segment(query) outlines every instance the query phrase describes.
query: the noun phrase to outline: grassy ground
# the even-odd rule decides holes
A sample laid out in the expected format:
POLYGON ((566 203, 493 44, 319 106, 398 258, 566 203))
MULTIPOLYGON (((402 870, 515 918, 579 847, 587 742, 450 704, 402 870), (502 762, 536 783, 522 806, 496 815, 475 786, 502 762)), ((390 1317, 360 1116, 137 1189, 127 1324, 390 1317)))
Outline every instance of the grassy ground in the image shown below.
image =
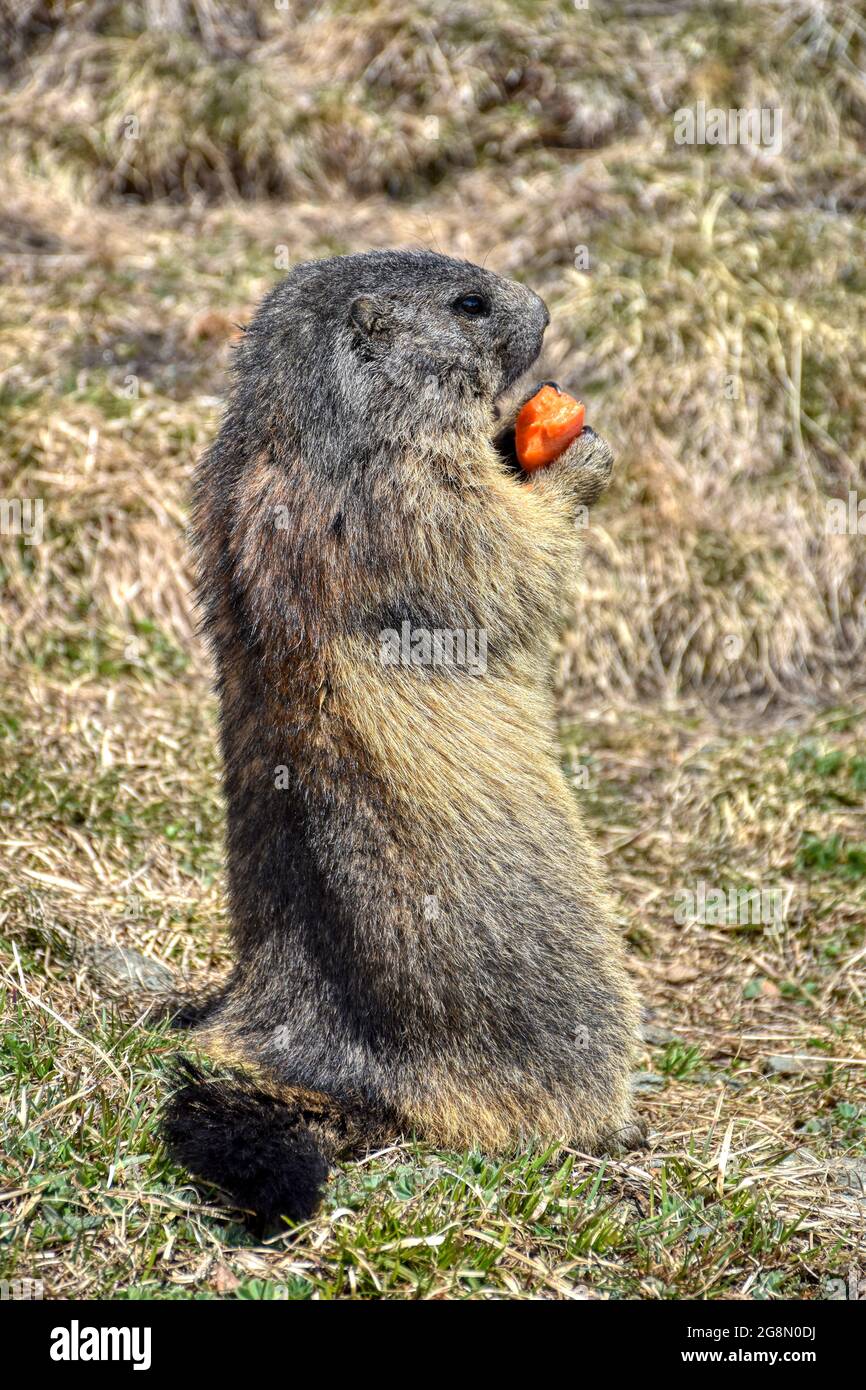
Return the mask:
POLYGON ((866 1201, 866 704, 862 685, 866 536, 826 532, 826 499, 866 495, 866 383, 863 364, 863 23, 857 8, 841 4, 610 7, 612 14, 516 3, 442 11, 388 2, 370 6, 296 4, 290 30, 274 7, 247 7, 244 25, 210 2, 175 6, 179 33, 142 26, 138 6, 22 5, 8 35, 0 256, 5 308, 0 351, 0 498, 44 500, 44 536, 0 535, 3 640, 0 703, 0 881, 5 1111, 0 1277, 41 1278, 47 1297, 823 1298, 864 1292, 866 1201), (554 315, 544 368, 578 389, 618 453, 618 477, 589 530, 581 606, 558 660, 565 765, 606 854, 647 1015, 638 1100, 652 1133, 650 1149, 613 1162, 576 1154, 448 1155, 408 1143, 340 1172, 316 1221, 262 1246, 165 1160, 154 1133, 171 1035, 149 1026, 119 977, 127 951, 201 981, 226 969, 219 782, 207 664, 193 628, 184 529, 188 474, 215 427, 234 332, 284 265, 302 257, 393 244, 437 246, 524 278, 546 294, 554 315), (699 100, 782 106, 782 154, 674 146, 670 111, 699 100), (701 884, 728 892, 769 889, 785 904, 781 931, 729 914, 703 925, 681 904, 701 884))

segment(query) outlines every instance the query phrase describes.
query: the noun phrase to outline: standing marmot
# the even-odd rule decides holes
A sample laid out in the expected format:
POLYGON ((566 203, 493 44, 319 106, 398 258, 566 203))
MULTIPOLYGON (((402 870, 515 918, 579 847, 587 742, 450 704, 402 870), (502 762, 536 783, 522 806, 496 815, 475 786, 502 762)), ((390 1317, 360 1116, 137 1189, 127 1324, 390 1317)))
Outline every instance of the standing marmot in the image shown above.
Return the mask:
POLYGON ((232 1070, 212 1079, 191 1067, 168 1107, 165 1128, 172 1155, 264 1218, 310 1214, 334 1153, 411 1130, 437 1146, 501 1148, 532 1135, 592 1150, 631 1137, 629 1076, 638 1012, 596 863, 559 763, 550 675, 552 645, 567 606, 578 552, 577 508, 592 502, 608 480, 611 452, 587 429, 557 462, 528 479, 516 476, 493 441, 496 399, 536 360, 550 315, 536 294, 477 266, 428 252, 384 252, 300 264, 265 300, 238 350, 236 382, 221 432, 197 471, 194 505, 200 596, 218 674, 226 793, 229 898, 237 963, 228 985, 198 1022, 200 1046, 232 1070))

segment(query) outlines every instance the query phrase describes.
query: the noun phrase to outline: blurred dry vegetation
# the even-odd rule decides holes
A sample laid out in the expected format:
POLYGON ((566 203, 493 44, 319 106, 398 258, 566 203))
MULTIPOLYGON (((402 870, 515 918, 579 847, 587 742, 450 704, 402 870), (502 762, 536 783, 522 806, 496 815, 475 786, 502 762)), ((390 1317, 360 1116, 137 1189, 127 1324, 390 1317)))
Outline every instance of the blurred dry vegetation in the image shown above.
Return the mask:
MULTIPOLYGON (((218 340, 273 278, 277 245, 294 259, 395 242, 438 245, 529 280, 552 301, 549 366, 582 395, 619 450, 618 483, 589 542, 580 630, 565 651, 566 688, 649 694, 831 693, 863 672, 866 547, 827 532, 825 499, 862 487, 866 465, 864 68, 864 21, 853 6, 805 3, 714 7, 657 3, 578 9, 571 4, 266 4, 238 7, 197 0, 152 0, 152 4, 24 4, 13 8, 2 108, 7 199, 0 229, 9 247, 78 258, 60 277, 83 276, 88 292, 73 303, 67 338, 50 332, 52 307, 32 300, 57 292, 57 279, 20 272, 12 288, 28 302, 29 358, 44 345, 43 389, 11 416, 16 433, 51 414, 44 392, 58 392, 56 357, 92 374, 122 341, 130 360, 102 373, 106 391, 136 369, 143 383, 127 448, 112 453, 104 483, 114 498, 131 472, 142 495, 182 501, 184 480, 164 437, 156 448, 147 425, 181 376, 185 394, 220 389, 225 362, 218 340), (671 112, 702 97, 710 106, 779 106, 783 112, 783 153, 674 145, 671 112), (585 247, 589 270, 574 268, 577 247, 585 247), (209 329, 194 316, 218 310, 209 329)), ((145 585, 128 611, 165 619, 185 642, 184 600, 171 615, 153 611, 145 585)), ((6 343, 6 393, 26 371, 14 337, 6 343)), ((181 531, 157 548, 183 584, 181 531)), ((74 488, 69 523, 97 500, 74 488)), ((36 557, 58 578, 53 548, 36 557)), ((86 407, 67 426, 89 430, 86 407)))
POLYGON ((8 1267, 45 1278, 53 1292, 181 1288, 230 1294, 250 1279, 288 1281, 294 1296, 777 1296, 816 1296, 856 1261, 865 1208, 838 1173, 864 1152, 863 985, 866 921, 864 670, 866 535, 829 533, 826 500, 866 497, 866 17, 861 6, 829 0, 741 3, 391 0, 231 4, 216 0, 0 1, 0 284, 0 498, 44 498, 44 541, 0 536, 3 695, 0 705, 0 923, 7 938, 10 1070, 17 1116, 8 1267), (194 631, 185 530, 189 472, 216 427, 234 337, 263 292, 297 259, 390 245, 435 247, 527 281, 548 299, 553 317, 541 370, 577 392, 618 456, 615 481, 588 528, 582 595, 557 666, 567 754, 591 772, 582 796, 609 857, 644 994, 663 1024, 647 1042, 645 1111, 657 1128, 661 1170, 642 1159, 583 1187, 518 1167, 448 1188, 441 1169, 407 1209, 405 1154, 346 1179, 351 1232, 325 1215, 302 1246, 228 1258, 218 1220, 186 1208, 152 1138, 158 1085, 131 1031, 113 1026, 87 976, 99 951, 120 944, 193 974, 225 966, 219 800, 207 663, 194 631), (700 878, 719 884, 788 884, 794 897, 784 938, 673 924, 672 894, 700 878), (672 113, 701 99, 712 107, 780 107, 782 151, 676 145, 672 113), (766 1056, 811 1051, 849 1064, 774 1071, 766 1056), (638 1210, 611 1224, 612 1199, 638 1210))

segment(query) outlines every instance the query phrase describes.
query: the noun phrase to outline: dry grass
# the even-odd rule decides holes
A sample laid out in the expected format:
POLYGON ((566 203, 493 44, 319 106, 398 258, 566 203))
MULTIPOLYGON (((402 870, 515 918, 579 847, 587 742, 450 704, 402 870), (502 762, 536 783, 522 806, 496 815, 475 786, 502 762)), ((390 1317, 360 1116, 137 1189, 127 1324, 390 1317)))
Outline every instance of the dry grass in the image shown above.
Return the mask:
POLYGON ((863 667, 866 537, 826 533, 826 499, 865 494, 863 24, 855 7, 836 3, 738 6, 622 5, 613 17, 563 6, 294 5, 291 24, 276 9, 177 0, 177 32, 142 27, 137 5, 23 4, 8 12, 0 258, 6 321, 0 343, 1 497, 45 500, 43 542, 2 535, 3 688, 0 698, 0 894, 9 1100, 3 1270, 42 1279, 51 1295, 370 1297, 825 1297, 864 1271, 863 1232, 866 856, 863 667), (608 858, 642 989, 650 1009, 640 1105, 654 1129, 650 1154, 618 1163, 519 1155, 504 1163, 404 1146, 343 1173, 316 1223, 266 1248, 255 1246, 167 1166, 153 1135, 162 1061, 173 1045, 108 984, 129 948, 198 980, 225 968, 220 799, 207 665, 194 630, 184 529, 189 471, 215 427, 234 331, 288 259, 394 244, 436 246, 526 279, 546 294, 554 315, 543 371, 578 389, 619 454, 616 483, 589 528, 582 599, 558 665, 567 758, 608 858), (780 104, 785 142, 780 156, 674 146, 670 111, 701 98, 719 105, 780 104), (676 921, 677 896, 699 882, 724 889, 779 888, 787 899, 786 929, 676 921), (125 116, 139 118, 139 140, 122 139, 125 116))
POLYGON ((566 749, 600 839, 613 865, 633 960, 649 1009, 640 1104, 653 1132, 650 1153, 604 1164, 581 1156, 519 1155, 503 1163, 405 1145, 345 1170, 316 1222, 262 1247, 194 1195, 160 1153, 153 1130, 171 1038, 152 1029, 108 982, 121 964, 113 947, 131 948, 200 980, 225 967, 212 709, 203 709, 199 676, 129 672, 108 678, 92 671, 71 682, 34 674, 10 697, 21 714, 4 720, 4 743, 15 742, 18 767, 2 786, 3 805, 18 810, 3 836, 6 1038, 11 1107, 7 1241, 14 1273, 42 1279, 50 1295, 369 1297, 823 1297, 862 1272, 864 1146, 866 850, 862 812, 864 710, 756 727, 752 734, 688 713, 610 712, 565 733, 566 749), (740 922, 711 926, 675 921, 676 895, 700 881, 727 887, 782 887, 789 903, 780 935, 740 922))

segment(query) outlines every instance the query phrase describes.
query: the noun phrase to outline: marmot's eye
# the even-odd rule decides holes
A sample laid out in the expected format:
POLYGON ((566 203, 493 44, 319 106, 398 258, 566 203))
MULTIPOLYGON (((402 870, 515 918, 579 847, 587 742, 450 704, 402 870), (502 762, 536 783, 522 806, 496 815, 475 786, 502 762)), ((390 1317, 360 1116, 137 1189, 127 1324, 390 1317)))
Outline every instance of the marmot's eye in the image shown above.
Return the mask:
POLYGON ((452 309, 456 312, 471 317, 479 317, 489 314, 490 310, 489 302, 482 296, 477 294, 465 294, 453 302, 452 309))

